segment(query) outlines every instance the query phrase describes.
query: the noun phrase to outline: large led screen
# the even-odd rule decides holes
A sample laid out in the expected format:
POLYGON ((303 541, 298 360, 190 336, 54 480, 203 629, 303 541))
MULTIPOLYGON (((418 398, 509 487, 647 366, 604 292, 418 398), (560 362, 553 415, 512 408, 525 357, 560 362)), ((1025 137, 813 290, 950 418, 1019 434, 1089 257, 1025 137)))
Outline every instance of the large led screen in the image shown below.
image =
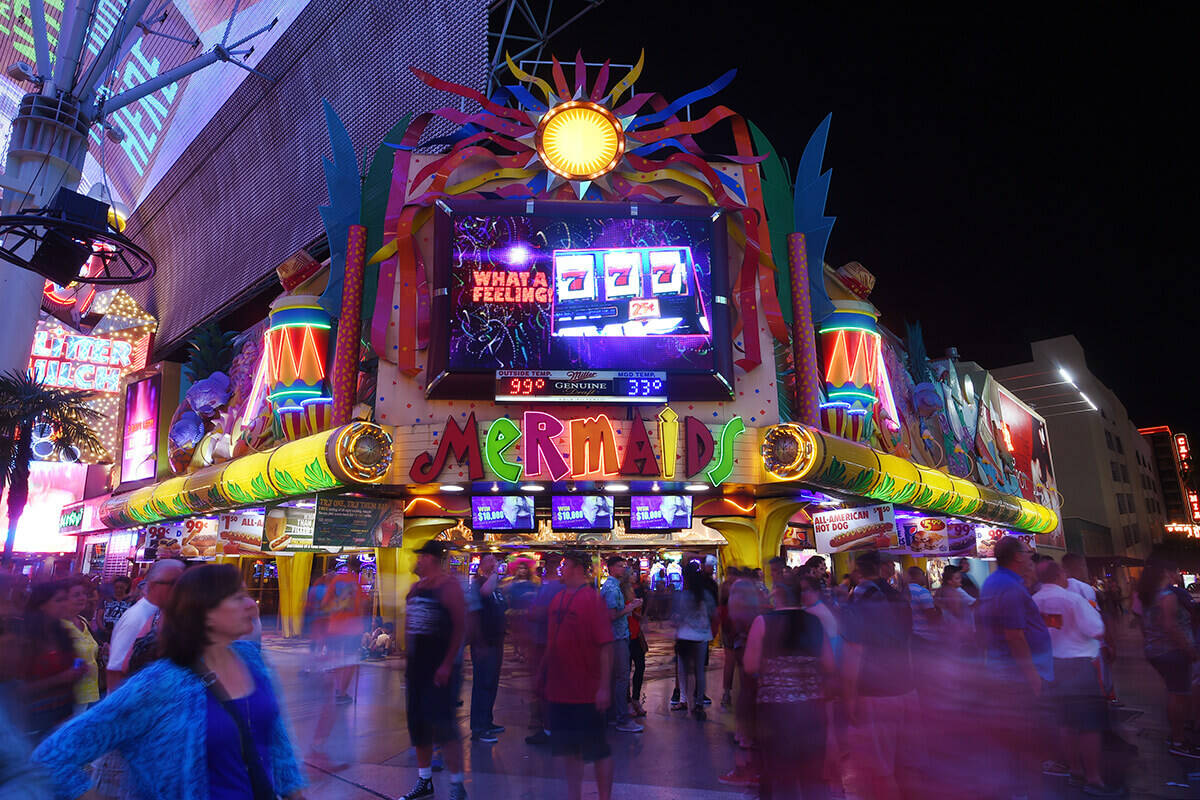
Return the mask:
POLYGON ((594 495, 552 496, 551 511, 552 528, 556 531, 607 531, 613 529, 613 500, 612 496, 594 495))
POLYGON ((614 203, 521 201, 462 201, 449 207, 439 204, 434 300, 434 319, 429 394, 436 397, 478 396, 501 371, 524 370, 562 376, 635 371, 664 375, 671 399, 724 399, 730 397, 732 352, 730 344, 724 219, 714 208, 614 203))
POLYGON ((677 530, 690 529, 692 522, 692 497, 684 495, 653 495, 643 496, 633 495, 631 499, 630 530, 677 530))
POLYGON ((121 473, 121 483, 155 478, 157 465, 157 428, 159 405, 160 375, 156 375, 128 385, 126 391, 124 425, 122 440, 121 473))
POLYGON ((478 530, 520 532, 533 532, 535 528, 534 499, 529 496, 485 496, 472 498, 472 528, 478 530))

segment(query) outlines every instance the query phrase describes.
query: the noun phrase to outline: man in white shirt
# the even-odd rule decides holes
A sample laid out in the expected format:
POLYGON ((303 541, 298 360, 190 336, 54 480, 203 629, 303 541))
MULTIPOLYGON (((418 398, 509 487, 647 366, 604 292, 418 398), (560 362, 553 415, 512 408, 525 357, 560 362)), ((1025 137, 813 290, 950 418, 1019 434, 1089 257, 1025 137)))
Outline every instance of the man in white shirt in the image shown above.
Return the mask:
POLYGON ((154 563, 147 572, 143 584, 143 597, 123 614, 113 629, 106 675, 108 691, 114 692, 128 676, 129 661, 134 643, 148 632, 157 611, 167 600, 175 583, 185 569, 185 565, 181 560, 165 559, 154 563))
POLYGON ((1049 558, 1038 563, 1037 575, 1041 588, 1033 597, 1049 632, 1054 660, 1054 682, 1050 699, 1058 711, 1072 776, 1081 776, 1086 782, 1085 793, 1091 796, 1120 796, 1120 791, 1105 786, 1099 772, 1102 732, 1107 726, 1107 708, 1096 663, 1105 628, 1099 613, 1082 595, 1070 590, 1066 573, 1059 564, 1049 558))
MULTIPOLYGON (((1067 553, 1062 560, 1062 566, 1068 577, 1068 589, 1081 595, 1099 612, 1100 608, 1096 591, 1090 582, 1085 558, 1079 554, 1067 553)), ((1121 705, 1117 702, 1111 666, 1115 658, 1115 644, 1111 630, 1106 630, 1097 662, 1099 667, 1105 697, 1115 705, 1121 705)))

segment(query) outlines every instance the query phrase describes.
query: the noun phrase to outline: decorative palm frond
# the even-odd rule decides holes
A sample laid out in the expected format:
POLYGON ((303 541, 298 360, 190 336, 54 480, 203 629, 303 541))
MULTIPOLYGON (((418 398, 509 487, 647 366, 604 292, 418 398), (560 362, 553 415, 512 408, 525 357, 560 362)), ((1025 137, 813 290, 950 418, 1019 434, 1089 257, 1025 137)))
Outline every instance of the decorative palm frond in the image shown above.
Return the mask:
POLYGON ((13 371, 0 375, 0 488, 9 487, 9 528, 4 548, 4 560, 9 561, 14 544, 17 525, 28 496, 30 463, 33 459, 32 432, 35 425, 48 424, 54 432, 51 442, 60 456, 73 447, 82 450, 99 450, 102 446, 92 427, 103 416, 86 403, 89 396, 86 392, 48 388, 25 372, 13 371))

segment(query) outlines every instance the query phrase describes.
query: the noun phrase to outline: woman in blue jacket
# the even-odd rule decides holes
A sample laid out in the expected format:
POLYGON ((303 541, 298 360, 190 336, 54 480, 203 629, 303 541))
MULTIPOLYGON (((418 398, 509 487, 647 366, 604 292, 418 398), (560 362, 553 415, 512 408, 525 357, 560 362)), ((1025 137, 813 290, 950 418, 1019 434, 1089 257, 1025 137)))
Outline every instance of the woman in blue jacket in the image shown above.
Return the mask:
POLYGON ((238 570, 233 565, 205 565, 188 570, 180 577, 164 610, 160 637, 162 658, 140 671, 102 702, 56 731, 37 748, 33 759, 49 772, 57 799, 73 800, 88 792, 91 782, 82 768, 109 750, 119 750, 129 765, 129 772, 138 794, 146 800, 267 800, 282 797, 298 800, 304 783, 281 714, 269 673, 256 646, 237 640, 253 631, 254 601, 247 595, 238 570))

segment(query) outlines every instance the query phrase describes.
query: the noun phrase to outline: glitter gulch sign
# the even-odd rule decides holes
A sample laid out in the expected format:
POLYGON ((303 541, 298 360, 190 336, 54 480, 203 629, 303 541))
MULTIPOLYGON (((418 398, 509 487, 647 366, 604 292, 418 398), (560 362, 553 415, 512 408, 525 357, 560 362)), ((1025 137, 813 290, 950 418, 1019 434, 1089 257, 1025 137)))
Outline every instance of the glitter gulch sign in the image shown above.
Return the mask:
MULTIPOLYGON (((485 479, 485 463, 492 473, 508 483, 523 480, 589 480, 628 477, 676 479, 675 461, 680 432, 679 415, 665 407, 656 420, 662 452, 661 462, 649 438, 645 422, 639 415, 624 424, 623 454, 618 458, 618 440, 612 421, 605 415, 564 420, 543 412, 525 411, 520 424, 507 417, 491 422, 481 443, 479 425, 472 413, 461 427, 449 417, 434 453, 423 452, 411 463, 410 478, 416 483, 428 483, 438 479, 450 457, 466 468, 470 481, 485 479)), ((685 478, 690 479, 702 472, 713 486, 725 482, 733 472, 735 439, 746 430, 741 417, 734 417, 724 424, 715 438, 703 422, 689 415, 683 419, 685 478)))

